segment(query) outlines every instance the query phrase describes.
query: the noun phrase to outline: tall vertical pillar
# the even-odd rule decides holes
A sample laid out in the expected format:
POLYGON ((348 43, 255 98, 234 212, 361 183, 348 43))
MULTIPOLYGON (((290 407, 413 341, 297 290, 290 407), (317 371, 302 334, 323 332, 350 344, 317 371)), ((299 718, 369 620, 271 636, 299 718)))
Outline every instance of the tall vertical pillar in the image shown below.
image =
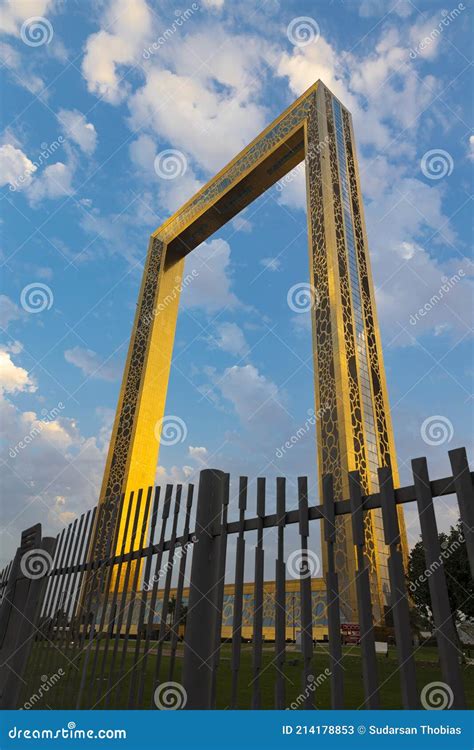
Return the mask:
MULTIPOLYGON (((112 505, 124 496, 113 529, 107 520, 114 517, 114 513, 98 514, 99 520, 92 536, 90 558, 104 558, 108 538, 112 535, 116 551, 122 548, 125 522, 132 491, 134 491, 132 502, 137 500, 137 490, 153 484, 158 459, 161 422, 164 415, 181 287, 184 259, 174 260, 167 255, 167 245, 157 238, 151 237, 137 308, 105 469, 99 502, 112 505)), ((136 549, 137 540, 131 538, 133 524, 130 522, 124 552, 136 549)), ((136 527, 139 531, 142 527, 144 506, 143 502, 136 527)), ((114 586, 113 575, 109 585, 114 586)))
MULTIPOLYGON (((378 491, 377 467, 390 464, 396 472, 394 448, 379 335, 375 314, 375 306, 350 114, 322 84, 317 91, 313 108, 308 117, 306 131, 306 157, 310 270, 315 299, 313 314, 313 346, 315 365, 315 389, 318 418, 317 433, 319 472, 321 478, 326 474, 334 475, 335 501, 349 497, 348 472, 358 470, 367 493, 378 491)), ((376 621, 382 621, 388 593, 387 555, 379 510, 365 513, 366 550, 369 561, 374 614, 376 621)), ((355 556, 352 542, 350 517, 338 517, 335 553, 343 609, 346 619, 356 620, 355 556)), ((406 553, 406 537, 403 526, 403 548, 406 553)))

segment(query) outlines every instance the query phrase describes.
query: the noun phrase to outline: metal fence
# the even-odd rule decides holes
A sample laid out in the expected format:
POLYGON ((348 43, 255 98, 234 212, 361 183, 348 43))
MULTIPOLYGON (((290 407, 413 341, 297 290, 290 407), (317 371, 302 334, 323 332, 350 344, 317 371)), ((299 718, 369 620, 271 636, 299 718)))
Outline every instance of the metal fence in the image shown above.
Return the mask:
POLYGON ((247 517, 249 486, 246 476, 239 479, 237 520, 229 521, 229 474, 209 469, 201 471, 196 503, 193 484, 150 488, 131 497, 121 539, 133 539, 132 550, 110 538, 104 559, 87 559, 98 514, 111 512, 105 503, 77 518, 54 539, 41 539, 37 527, 26 531, 14 561, 0 573, 0 704, 4 707, 43 708, 283 708, 296 704, 300 708, 320 707, 325 691, 333 709, 353 705, 345 688, 344 654, 341 642, 341 595, 335 561, 336 516, 350 514, 356 563, 356 590, 360 644, 356 646, 362 671, 363 695, 360 707, 377 708, 383 705, 380 658, 376 653, 370 578, 364 529, 364 514, 381 507, 385 542, 389 551, 390 615, 393 620, 400 707, 419 707, 413 640, 397 510, 397 506, 416 502, 425 555, 441 677, 451 694, 450 708, 465 708, 463 678, 432 498, 456 494, 470 566, 474 573, 474 508, 473 479, 464 449, 450 450, 452 476, 431 481, 425 458, 412 461, 414 485, 394 489, 390 468, 379 469, 379 493, 364 497, 357 472, 349 474, 349 498, 333 503, 332 477, 324 477, 322 505, 309 506, 306 477, 298 478, 298 509, 287 510, 286 479, 276 478, 275 512, 266 514, 268 488, 264 477, 256 481, 256 516, 247 517), (293 525, 303 557, 308 553, 311 522, 322 522, 326 564, 327 645, 315 644, 312 580, 302 568, 299 583, 299 653, 288 642, 288 614, 285 531, 293 525), (264 641, 264 565, 272 555, 275 570, 271 597, 274 643, 264 641), (253 610, 250 645, 243 642, 244 572, 252 555, 253 610), (223 638, 224 591, 230 551, 232 551, 233 591, 230 638, 223 638), (275 545, 269 550, 263 545, 269 529, 274 529, 275 545), (302 674, 290 679, 288 671, 297 660, 302 674), (248 552, 247 534, 256 537, 255 549, 248 552))

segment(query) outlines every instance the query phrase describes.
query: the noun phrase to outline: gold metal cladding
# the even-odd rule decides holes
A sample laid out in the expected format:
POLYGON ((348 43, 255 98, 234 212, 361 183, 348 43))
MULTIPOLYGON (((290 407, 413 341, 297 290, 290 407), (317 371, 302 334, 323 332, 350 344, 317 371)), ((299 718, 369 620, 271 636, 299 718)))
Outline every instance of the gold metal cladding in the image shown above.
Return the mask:
MULTIPOLYGON (((113 505, 121 497, 117 522, 98 520, 89 554, 101 557, 112 537, 116 551, 134 549, 139 542, 128 533, 124 541, 124 526, 132 489, 135 504, 138 490, 154 484, 159 449, 160 423, 164 416, 185 256, 303 160, 306 164, 310 280, 316 291, 312 320, 315 394, 319 477, 333 473, 337 500, 348 495, 348 472, 357 468, 368 491, 371 486, 356 347, 353 304, 348 276, 347 230, 343 218, 332 106, 333 95, 318 81, 286 110, 189 201, 152 234, 150 242, 102 486, 100 503, 113 505)), ((369 261, 350 113, 342 107, 347 168, 360 283, 363 291, 364 322, 372 384, 371 396, 376 422, 377 451, 381 462, 396 464, 369 261)), ((356 618, 355 563, 349 519, 338 518, 336 560, 343 611, 347 619, 356 618)), ((386 555, 373 515, 367 513, 366 530, 367 548, 377 596, 377 619, 382 617, 382 580, 386 555)))

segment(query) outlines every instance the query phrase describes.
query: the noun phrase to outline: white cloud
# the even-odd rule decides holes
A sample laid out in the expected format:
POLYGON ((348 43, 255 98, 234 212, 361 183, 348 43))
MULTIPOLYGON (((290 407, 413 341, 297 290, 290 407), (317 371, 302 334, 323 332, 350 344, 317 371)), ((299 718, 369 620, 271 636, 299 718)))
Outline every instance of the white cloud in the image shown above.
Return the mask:
POLYGON ((5 0, 0 9, 0 27, 5 34, 17 35, 23 22, 27 19, 36 16, 45 16, 54 9, 55 4, 55 0, 5 0))
POLYGON ((236 216, 232 220, 232 225, 236 231, 240 231, 248 233, 252 230, 252 223, 241 214, 236 216))
POLYGON ((223 397, 231 402, 240 421, 246 427, 255 429, 260 432, 272 431, 277 425, 286 424, 288 420, 287 415, 282 406, 283 397, 275 383, 262 375, 254 365, 248 364, 244 366, 235 366, 226 369, 221 377, 217 379, 216 386, 220 391, 223 397))
POLYGON ((306 189, 305 166, 303 161, 287 174, 285 178, 280 184, 280 188, 277 194, 277 199, 278 203, 293 209, 301 209, 306 211, 306 189))
POLYGON ((129 87, 126 81, 121 81, 120 66, 141 64, 141 51, 152 25, 151 14, 145 0, 136 0, 132 3, 127 0, 111 0, 102 20, 103 29, 87 38, 85 55, 83 60, 82 71, 87 83, 88 90, 112 104, 119 104, 128 93, 129 87))
POLYGON ((72 349, 64 351, 66 361, 79 368, 86 377, 101 379, 112 382, 118 379, 120 375, 120 371, 115 363, 104 359, 94 351, 77 346, 72 349))
POLYGON ((230 245, 224 240, 218 239, 203 243, 186 257, 185 275, 195 271, 195 277, 192 282, 183 289, 181 303, 185 308, 201 308, 208 312, 214 312, 224 308, 233 309, 239 305, 239 301, 231 289, 230 264, 230 245))
POLYGON ((208 454, 208 448, 201 446, 202 447, 196 446, 189 446, 188 452, 190 457, 191 458, 201 464, 205 464, 207 460, 208 454))
POLYGON ((196 478, 199 470, 195 467, 187 465, 180 466, 174 465, 167 469, 162 465, 158 465, 156 472, 156 484, 160 485, 181 483, 182 484, 192 481, 196 478))
POLYGON ((8 329, 9 323, 21 317, 21 312, 17 305, 6 295, 0 295, 0 325, 4 330, 8 329))
POLYGON ((337 50, 322 37, 315 44, 300 48, 296 47, 291 54, 285 53, 281 56, 277 65, 277 74, 288 78, 291 90, 298 96, 319 78, 337 96, 353 115, 358 142, 375 147, 380 150, 389 146, 399 128, 412 128, 411 137, 415 135, 418 125, 417 119, 438 92, 439 85, 433 76, 421 76, 409 59, 409 52, 405 40, 396 28, 388 27, 382 34, 372 53, 359 58, 355 53, 337 50))
POLYGON ((153 198, 147 191, 138 196, 127 206, 127 210, 114 213, 102 213, 99 208, 93 207, 89 203, 83 204, 85 210, 81 213, 80 226, 91 238, 87 249, 81 252, 79 256, 82 260, 97 258, 98 249, 104 255, 116 254, 122 256, 134 266, 141 263, 143 256, 143 236, 144 228, 155 229, 157 225, 161 223, 160 217, 152 211, 153 198))
POLYGON ((89 155, 93 153, 97 144, 97 133, 93 124, 87 121, 84 115, 80 112, 76 110, 69 110, 61 109, 58 113, 58 119, 62 125, 66 136, 78 144, 82 151, 89 155))
POLYGON ((287 77, 291 91, 298 96, 302 93, 319 79, 353 112, 355 107, 355 97, 348 92, 345 80, 347 74, 340 54, 321 36, 316 43, 302 48, 295 47, 291 53, 284 52, 279 58, 276 65, 276 72, 278 76, 287 77))
POLYGON ((203 4, 207 9, 214 10, 221 10, 224 6, 224 0, 203 0, 203 4))
POLYGON ((21 57, 19 53, 16 49, 6 42, 2 41, 0 44, 0 59, 5 66, 17 71, 21 64, 21 57))
POLYGON ((395 184, 398 184, 406 173, 406 164, 397 164, 389 161, 386 155, 382 154, 377 154, 374 158, 366 159, 359 153, 359 160, 361 176, 361 181, 365 200, 377 201, 379 196, 395 184))
POLYGON ((29 374, 27 370, 15 364, 12 359, 11 355, 12 351, 12 347, 2 347, 0 350, 0 393, 34 392, 37 388, 33 378, 29 374))
POLYGON ((469 139, 469 144, 468 157, 470 161, 474 160, 474 135, 471 135, 469 139))
POLYGON ((472 292, 469 277, 469 266, 461 251, 456 237, 442 209, 443 190, 441 186, 429 186, 419 180, 405 177, 386 185, 366 207, 369 241, 379 315, 384 328, 390 336, 398 335, 394 343, 408 344, 412 338, 430 332, 449 330, 463 334, 467 331, 470 318, 472 292), (410 324, 410 318, 432 298, 443 286, 445 278, 450 278, 461 270, 464 274, 459 282, 446 294, 441 293, 442 300, 414 325, 410 324), (450 251, 448 256, 442 260, 433 253, 433 248, 442 244, 447 246, 450 251))
POLYGON ((441 13, 426 19, 423 15, 410 29, 409 34, 409 39, 411 47, 417 55, 428 60, 432 60, 437 56, 440 46, 443 31, 440 31, 439 25, 444 16, 441 13))
POLYGON ((28 200, 33 206, 45 199, 54 199, 72 194, 72 181, 74 169, 74 159, 71 153, 68 163, 58 162, 49 165, 38 171, 38 164, 30 160, 18 146, 11 143, 4 143, 0 148, 0 163, 1 185, 10 184, 12 191, 19 191, 24 190, 28 200))
POLYGON ((44 90, 45 86, 44 82, 35 72, 30 65, 27 70, 25 63, 25 59, 21 56, 17 50, 5 42, 0 42, 0 59, 5 66, 7 70, 14 71, 14 82, 29 91, 43 99, 48 95, 44 90))
MULTIPOLYGON (((38 413, 34 410, 22 411, 6 398, 0 395, 0 421, 2 428, 2 490, 10 501, 3 507, 1 551, 4 564, 8 561, 17 548, 22 530, 42 519, 45 533, 55 534, 74 518, 96 504, 106 456, 107 444, 102 438, 108 433, 108 428, 99 430, 99 438, 87 437, 81 433, 74 418, 64 416, 64 403, 56 403, 38 413)), ((10 375, 8 385, 11 392, 18 390, 32 390, 31 380, 21 373, 22 368, 17 368, 16 376, 10 375)))
POLYGON ((403 18, 408 17, 413 11, 414 7, 410 0, 381 0, 362 0, 358 6, 359 14, 363 17, 380 16, 385 17, 388 13, 393 12, 403 18))
POLYGON ((237 324, 228 322, 218 325, 215 334, 210 340, 220 349, 234 355, 244 355, 248 350, 248 346, 243 331, 237 324))
POLYGON ((202 167, 212 172, 219 170, 264 127, 263 111, 256 105, 239 101, 239 96, 224 96, 191 75, 179 76, 167 70, 151 70, 147 77, 147 82, 130 100, 132 128, 139 129, 146 121, 158 135, 173 146, 190 153, 202 167))
POLYGON ((312 317, 309 310, 308 311, 299 313, 291 317, 291 323, 294 331, 296 335, 301 336, 307 336, 308 333, 312 331, 312 317))
MULTIPOLYGON (((409 324, 410 315, 414 313, 439 291, 445 277, 449 278, 461 268, 467 273, 466 261, 442 207, 444 194, 442 185, 429 186, 421 179, 417 138, 421 123, 420 115, 438 93, 440 83, 432 76, 420 74, 414 62, 409 60, 408 45, 433 26, 435 19, 423 19, 403 29, 386 24, 371 54, 362 57, 336 49, 321 37, 318 43, 283 54, 277 66, 278 74, 287 76, 292 92, 300 94, 319 77, 353 114, 356 139, 362 146, 359 157, 366 209, 369 241, 380 317, 385 331, 400 345, 428 332, 440 334, 449 331, 466 332, 464 320, 469 320, 469 282, 467 277, 414 327, 409 324), (432 246, 444 246, 446 260, 437 260, 432 246), (408 329, 408 334, 401 332, 400 325, 408 329), (367 159, 367 152, 377 155, 367 159)), ((306 203, 304 170, 297 168, 279 193, 279 202, 290 207, 304 209, 306 203)), ((433 56, 436 50, 434 45, 428 56, 433 56)), ((305 326, 305 319, 294 322, 305 326)))
POLYGON ((262 80, 260 75, 264 70, 264 66, 271 49, 262 37, 240 34, 232 34, 219 23, 206 26, 195 32, 194 27, 184 39, 175 37, 172 44, 167 44, 163 49, 163 58, 169 68, 174 70, 177 76, 190 76, 195 80, 206 84, 211 92, 221 87, 221 99, 215 100, 224 103, 232 97, 236 99, 239 104, 243 105, 261 92, 262 80), (216 87, 216 81, 221 85, 216 87), (197 60, 201 63, 196 65, 197 60))
POLYGON ((389 84, 388 75, 399 72, 402 76, 411 75, 411 68, 402 66, 407 59, 407 50, 401 43, 399 31, 392 26, 382 36, 371 54, 358 59, 354 56, 350 56, 350 61, 355 66, 345 73, 349 79, 348 83, 351 89, 368 97, 379 98, 373 94, 379 94, 381 85, 389 84))
POLYGON ((159 181, 159 203, 170 215, 178 209, 187 201, 195 195, 203 184, 195 177, 192 171, 188 166, 185 174, 168 181, 164 180, 159 181))
MULTIPOLYGON (((418 179, 406 176, 407 166, 391 163, 386 156, 382 155, 373 160, 360 159, 370 253, 376 289, 378 312, 383 328, 395 345, 403 345, 428 332, 465 332, 470 319, 471 293, 467 261, 459 250, 457 239, 443 210, 443 190, 441 185, 431 186, 418 179), (467 274, 459 285, 414 326, 410 325, 410 316, 426 304, 441 289, 443 278, 455 275, 460 268, 467 274), (450 260, 440 261, 433 252, 433 246, 447 245, 450 260), (407 329, 407 334, 401 330, 401 326, 407 329)), ((304 176, 297 173, 279 194, 279 202, 294 208, 306 209, 306 190, 304 176)), ((298 315, 293 320, 296 331, 308 331, 311 326, 310 316, 298 315)))
POLYGON ((169 180, 160 178, 154 167, 157 150, 154 139, 148 134, 142 133, 131 143, 129 150, 131 161, 139 170, 143 180, 152 181, 158 187, 158 203, 160 210, 164 209, 168 214, 172 214, 194 195, 201 188, 202 184, 195 176, 193 170, 189 165, 186 156, 182 153, 182 162, 186 164, 186 171, 169 180))
POLYGON ((45 199, 54 199, 66 196, 71 195, 73 191, 72 187, 73 169, 71 164, 65 164, 60 161, 45 168, 28 188, 27 193, 30 202, 35 205, 45 199))
POLYGON ((148 134, 141 134, 137 139, 130 144, 129 150, 131 160, 136 166, 145 171, 146 174, 150 173, 154 168, 154 160, 157 152, 155 142, 148 134))
POLYGON ((8 143, 0 146, 0 185, 10 184, 15 190, 20 190, 26 187, 31 183, 32 177, 37 168, 29 158, 25 155, 21 149, 14 147, 12 144, 8 143))
POLYGON ((146 67, 146 82, 129 100, 131 127, 138 131, 146 126, 162 139, 191 155, 201 167, 212 172, 216 172, 264 128, 267 113, 256 101, 263 82, 259 74, 262 70, 266 52, 266 43, 253 37, 233 36, 218 26, 174 39, 160 50, 160 62, 152 59, 146 67))

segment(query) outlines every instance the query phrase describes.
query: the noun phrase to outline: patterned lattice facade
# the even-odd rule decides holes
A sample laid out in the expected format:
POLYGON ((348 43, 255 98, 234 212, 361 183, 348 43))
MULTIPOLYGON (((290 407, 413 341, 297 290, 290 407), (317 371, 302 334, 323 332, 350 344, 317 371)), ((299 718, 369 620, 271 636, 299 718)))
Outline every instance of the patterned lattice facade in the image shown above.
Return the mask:
MULTIPOLYGON (((90 553, 100 557, 111 537, 119 548, 130 491, 154 483, 160 437, 156 429, 164 413, 184 259, 187 254, 305 158, 306 165, 310 275, 317 302, 312 312, 316 410, 320 416, 317 422, 318 474, 333 474, 336 501, 348 496, 348 471, 359 470, 366 492, 377 491, 377 466, 391 464, 396 473, 396 463, 372 283, 351 115, 321 82, 316 83, 195 196, 157 230, 151 238, 100 498, 112 511, 99 519, 90 553), (121 506, 114 522, 112 510, 118 501, 121 506)), ((381 619, 388 589, 387 558, 379 512, 366 513, 365 524, 375 618, 381 619)), ((356 617, 355 562, 348 516, 337 520, 336 562, 344 617, 350 622, 356 617)))
MULTIPOLYGON (((295 640, 301 630, 301 592, 299 580, 288 580, 286 584, 285 619, 287 640, 295 640)), ((324 640, 328 634, 326 603, 326 589, 322 578, 315 578, 311 580, 312 600, 313 634, 314 640, 324 640)), ((268 581, 263 583, 263 614, 262 633, 265 640, 273 641, 275 637, 275 581, 268 581)), ((242 638, 252 639, 255 613, 255 591, 253 583, 244 583, 242 605, 242 638)), ((234 584, 226 584, 224 590, 221 633, 222 638, 232 637, 234 610, 234 584)), ((153 618, 149 617, 148 604, 141 622, 154 622, 157 631, 161 623, 162 600, 162 592, 158 592, 153 611, 153 618)), ((141 602, 137 596, 136 601, 129 604, 133 609, 131 620, 131 632, 136 634, 140 620, 141 602)), ((184 609, 188 606, 189 589, 185 588, 182 595, 182 605, 184 609)), ((176 596, 176 589, 170 589, 171 600, 176 596)), ((112 613, 108 611, 107 618, 109 622, 113 619, 112 613)), ((167 618, 169 625, 174 617, 174 613, 167 618)), ((153 599, 150 591, 147 598, 153 599)), ((184 625, 180 625, 181 633, 184 625)))

